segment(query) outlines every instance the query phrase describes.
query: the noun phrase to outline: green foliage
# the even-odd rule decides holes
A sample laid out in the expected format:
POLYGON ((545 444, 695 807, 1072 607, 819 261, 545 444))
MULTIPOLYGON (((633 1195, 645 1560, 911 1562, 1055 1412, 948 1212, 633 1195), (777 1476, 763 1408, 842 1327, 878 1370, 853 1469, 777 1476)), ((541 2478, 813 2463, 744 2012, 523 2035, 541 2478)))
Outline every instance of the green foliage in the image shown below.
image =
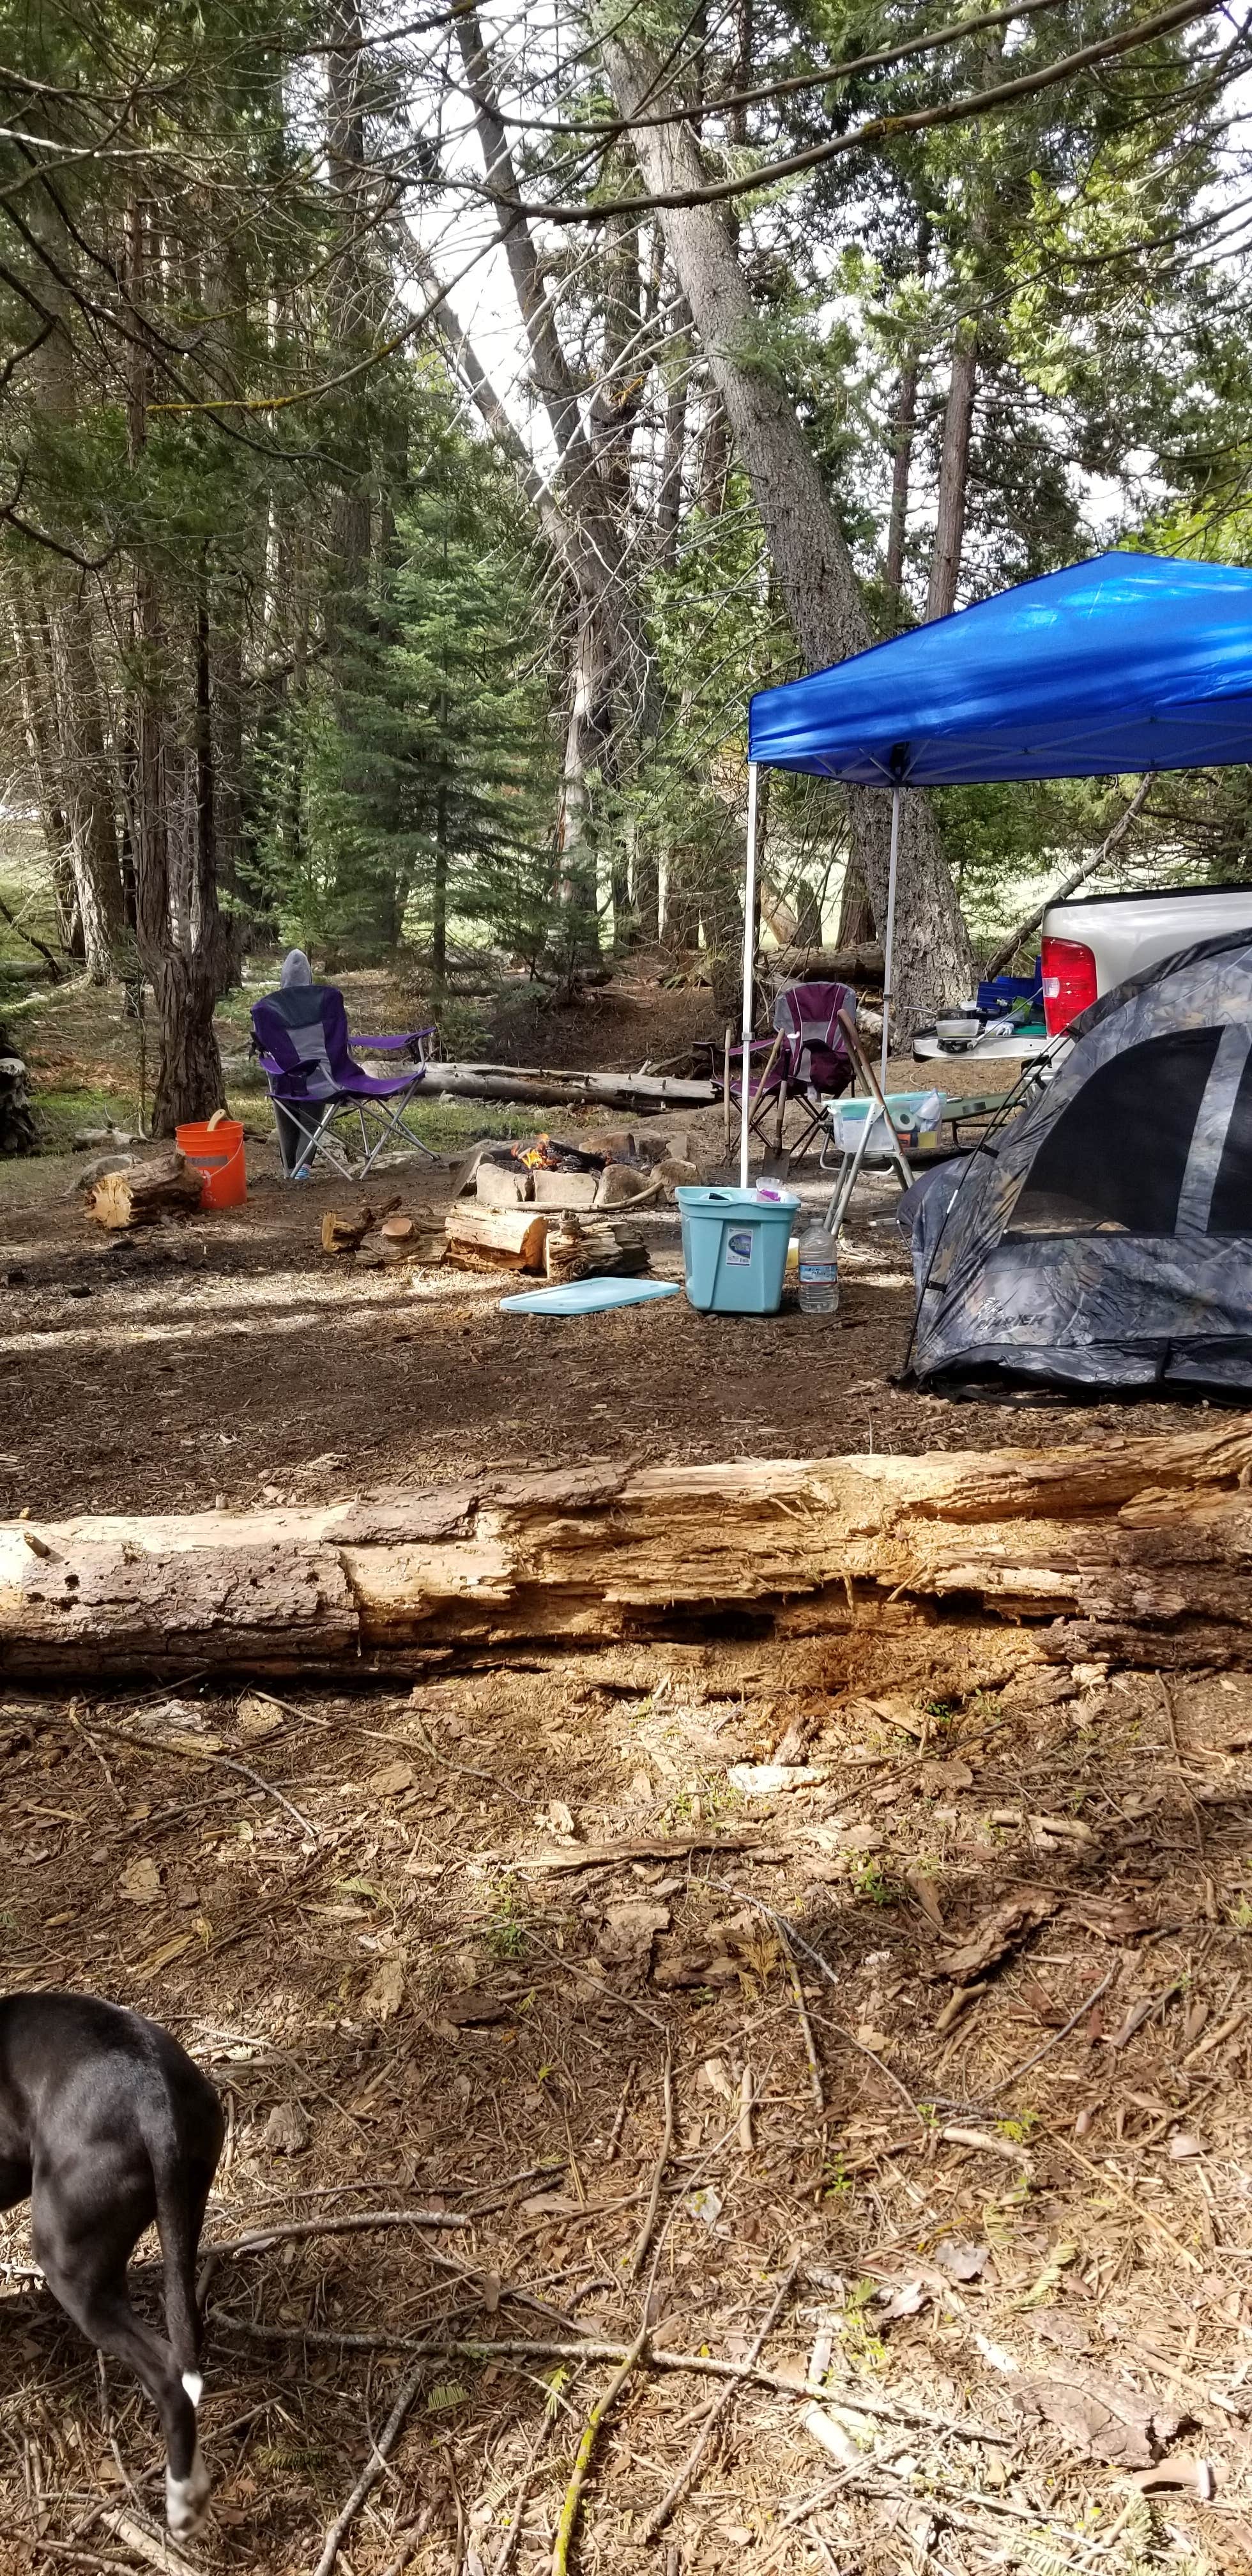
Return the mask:
POLYGON ((552 917, 552 859, 544 837, 554 788, 547 716, 547 637, 534 600, 527 528, 518 523, 510 487, 486 451, 455 430, 443 384, 419 380, 409 435, 427 454, 398 502, 391 561, 376 592, 340 603, 337 659, 275 728, 258 765, 257 893, 273 910, 283 937, 348 959, 406 943, 420 951, 440 989, 450 940, 493 944, 532 963, 546 944, 552 917))

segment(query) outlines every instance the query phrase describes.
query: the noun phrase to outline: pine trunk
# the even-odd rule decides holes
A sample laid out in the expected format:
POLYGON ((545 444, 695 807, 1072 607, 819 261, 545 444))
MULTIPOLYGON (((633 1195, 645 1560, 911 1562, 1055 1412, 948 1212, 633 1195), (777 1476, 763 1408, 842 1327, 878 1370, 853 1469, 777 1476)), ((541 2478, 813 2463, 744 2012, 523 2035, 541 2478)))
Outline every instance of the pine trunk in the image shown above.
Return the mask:
MULTIPOLYGON (((758 319, 734 247, 715 209, 698 205, 664 209, 660 217, 670 255, 702 344, 768 536, 775 575, 801 650, 812 668, 827 667, 875 641, 847 544, 828 498, 819 468, 790 401, 764 368, 748 364, 735 353, 753 344, 758 319)), ((932 816, 920 797, 908 795, 902 816, 895 983, 897 1016, 905 1032, 969 988, 972 952, 932 816)), ((847 791, 852 854, 868 889, 880 931, 886 919, 891 800, 881 792, 858 788, 847 791)), ((706 178, 698 149, 687 127, 639 124, 631 137, 644 179, 659 194, 699 188, 706 178)), ((663 73, 654 56, 619 28, 602 42, 605 63, 620 112, 632 116, 664 92, 663 73)))
POLYGON ((972 426, 978 371, 977 330, 965 328, 953 345, 949 389, 945 410, 937 504, 936 528, 926 616, 931 621, 951 614, 955 606, 961 567, 967 504, 972 426))

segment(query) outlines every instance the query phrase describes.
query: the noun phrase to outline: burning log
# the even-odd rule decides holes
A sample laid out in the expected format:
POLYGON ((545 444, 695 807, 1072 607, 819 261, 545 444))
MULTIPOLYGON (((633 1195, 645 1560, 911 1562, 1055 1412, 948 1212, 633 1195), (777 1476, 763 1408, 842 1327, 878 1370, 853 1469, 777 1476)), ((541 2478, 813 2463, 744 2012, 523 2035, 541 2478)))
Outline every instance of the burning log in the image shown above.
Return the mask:
POLYGON ((693 1627, 751 1614, 758 1635, 842 1637, 845 1655, 912 1624, 932 1632, 945 1612, 1000 1623, 1019 1657, 1062 1663, 1102 1655, 1151 1669, 1248 1668, 1252 1661, 1252 1418, 1245 1416, 1165 1439, 1115 1439, 1062 1450, 754 1461, 635 1470, 607 1463, 548 1473, 500 1476, 318 1507, 146 1517, 85 1515, 67 1522, 0 1524, 0 1674, 31 1679, 122 1673, 414 1672, 436 1651, 509 1642, 692 1637, 693 1627))
POLYGON ((167 1216, 187 1216, 201 1207, 203 1172, 177 1152, 103 1174, 94 1184, 88 1196, 88 1214, 108 1231, 127 1230, 155 1222, 167 1216))

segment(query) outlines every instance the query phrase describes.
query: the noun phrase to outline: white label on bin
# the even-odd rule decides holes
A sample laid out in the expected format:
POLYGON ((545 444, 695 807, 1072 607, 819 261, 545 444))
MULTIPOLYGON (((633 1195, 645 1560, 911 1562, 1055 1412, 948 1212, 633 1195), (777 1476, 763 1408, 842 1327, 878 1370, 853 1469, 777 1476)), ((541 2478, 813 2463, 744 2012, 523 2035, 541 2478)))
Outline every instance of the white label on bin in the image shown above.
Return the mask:
POLYGON ((726 1239, 726 1266, 749 1266, 753 1255, 754 1233, 750 1230, 730 1232, 726 1239))

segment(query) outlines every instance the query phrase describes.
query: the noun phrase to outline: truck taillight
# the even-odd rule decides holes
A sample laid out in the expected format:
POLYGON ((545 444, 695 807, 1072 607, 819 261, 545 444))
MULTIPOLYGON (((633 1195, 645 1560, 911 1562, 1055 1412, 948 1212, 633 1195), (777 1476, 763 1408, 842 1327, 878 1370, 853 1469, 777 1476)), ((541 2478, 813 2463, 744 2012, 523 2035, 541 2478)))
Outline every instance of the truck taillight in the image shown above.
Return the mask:
POLYGON ((1094 951, 1084 943, 1045 935, 1042 941, 1041 962, 1046 1027, 1050 1036, 1061 1032, 1097 999, 1097 970, 1094 951))

